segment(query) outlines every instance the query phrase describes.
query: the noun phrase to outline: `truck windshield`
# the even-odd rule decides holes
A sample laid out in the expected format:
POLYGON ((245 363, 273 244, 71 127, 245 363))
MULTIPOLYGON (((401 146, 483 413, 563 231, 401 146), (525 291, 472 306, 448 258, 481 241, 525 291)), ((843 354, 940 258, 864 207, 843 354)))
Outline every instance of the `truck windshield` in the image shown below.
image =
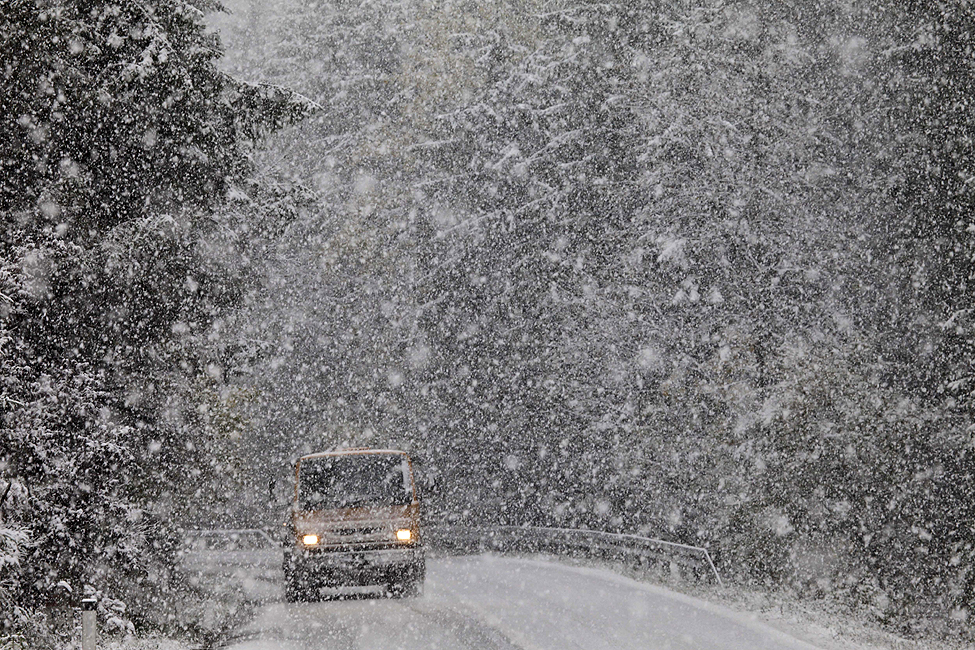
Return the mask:
POLYGON ((409 464, 403 455, 363 454, 350 454, 303 459, 299 464, 298 487, 299 507, 304 510, 367 506, 407 505, 412 501, 413 496, 409 464))

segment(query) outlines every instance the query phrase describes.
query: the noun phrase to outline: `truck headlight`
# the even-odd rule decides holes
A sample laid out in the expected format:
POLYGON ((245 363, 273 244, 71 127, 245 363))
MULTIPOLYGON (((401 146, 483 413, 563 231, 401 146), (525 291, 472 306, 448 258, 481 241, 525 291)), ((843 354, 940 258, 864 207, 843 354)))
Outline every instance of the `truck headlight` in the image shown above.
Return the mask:
POLYGON ((302 537, 302 543, 306 546, 316 546, 319 542, 319 537, 314 534, 307 534, 302 537))
POLYGON ((396 537, 398 541, 403 542, 409 542, 412 538, 412 534, 411 530, 407 529, 400 529, 396 531, 396 537))

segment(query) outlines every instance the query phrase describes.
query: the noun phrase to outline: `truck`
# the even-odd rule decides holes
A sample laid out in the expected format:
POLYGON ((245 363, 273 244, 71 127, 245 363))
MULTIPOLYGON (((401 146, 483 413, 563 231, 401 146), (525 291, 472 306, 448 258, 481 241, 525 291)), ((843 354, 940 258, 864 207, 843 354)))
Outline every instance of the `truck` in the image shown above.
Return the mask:
POLYGON ((425 559, 420 521, 420 502, 411 459, 406 452, 393 449, 346 449, 303 455, 295 463, 294 495, 284 556, 285 595, 289 602, 311 599, 321 593, 322 588, 338 589, 351 586, 379 585, 395 598, 421 595, 425 576, 425 559))

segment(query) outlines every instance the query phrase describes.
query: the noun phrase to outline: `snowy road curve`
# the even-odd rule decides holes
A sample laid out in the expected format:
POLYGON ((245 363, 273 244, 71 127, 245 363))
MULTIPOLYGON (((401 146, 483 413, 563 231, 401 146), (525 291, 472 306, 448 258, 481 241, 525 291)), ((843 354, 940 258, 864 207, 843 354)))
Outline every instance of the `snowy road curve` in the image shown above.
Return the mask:
POLYGON ((266 604, 226 647, 236 650, 458 650, 462 649, 549 650, 815 650, 812 646, 753 620, 749 616, 602 570, 576 567, 541 560, 481 556, 429 560, 425 594, 421 598, 398 600, 379 598, 289 604, 278 602, 266 604))

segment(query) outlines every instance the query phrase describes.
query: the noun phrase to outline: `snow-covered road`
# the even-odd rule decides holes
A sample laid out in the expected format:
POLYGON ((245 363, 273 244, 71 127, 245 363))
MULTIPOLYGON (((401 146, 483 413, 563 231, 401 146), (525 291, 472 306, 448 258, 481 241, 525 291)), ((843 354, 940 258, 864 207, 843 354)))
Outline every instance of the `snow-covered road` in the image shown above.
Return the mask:
POLYGON ((227 646, 236 650, 409 650, 512 649, 535 650, 678 650, 812 650, 816 648, 762 624, 747 615, 598 569, 574 567, 542 560, 481 556, 429 560, 425 593, 421 598, 399 600, 376 598, 291 604, 277 602, 266 604, 249 624, 239 631, 227 646))

